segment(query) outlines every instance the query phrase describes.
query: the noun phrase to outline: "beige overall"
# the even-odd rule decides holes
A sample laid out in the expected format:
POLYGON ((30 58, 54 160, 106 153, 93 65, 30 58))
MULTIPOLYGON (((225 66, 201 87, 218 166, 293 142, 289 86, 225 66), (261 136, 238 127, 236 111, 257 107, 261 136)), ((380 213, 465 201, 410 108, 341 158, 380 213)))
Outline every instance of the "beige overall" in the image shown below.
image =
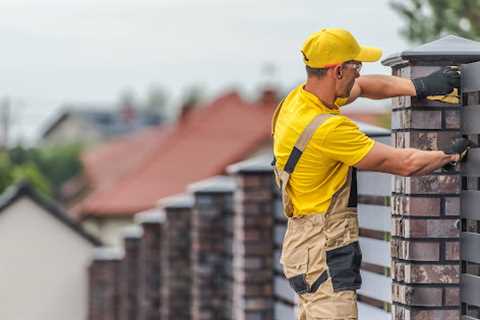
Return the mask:
MULTIPOLYGON (((291 286, 299 296, 298 320, 324 320, 357 319, 356 289, 361 287, 360 267, 362 256, 358 241, 358 233, 356 175, 355 168, 350 168, 345 184, 335 193, 327 212, 322 212, 301 216, 293 216, 293 208, 286 189, 290 177, 304 149, 318 127, 332 115, 323 114, 314 118, 299 137, 284 168, 280 170, 274 167, 277 183, 281 191, 284 212, 288 219, 288 225, 282 247, 281 261, 285 275, 291 286)), ((273 130, 275 125, 280 106, 275 113, 273 121, 273 130)))

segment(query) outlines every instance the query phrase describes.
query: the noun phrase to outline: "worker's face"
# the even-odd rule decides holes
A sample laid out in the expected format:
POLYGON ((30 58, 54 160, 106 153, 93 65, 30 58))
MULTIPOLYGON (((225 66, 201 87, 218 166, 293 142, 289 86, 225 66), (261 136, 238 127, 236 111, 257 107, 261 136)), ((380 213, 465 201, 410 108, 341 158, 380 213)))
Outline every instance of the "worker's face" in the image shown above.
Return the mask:
POLYGON ((355 79, 359 77, 362 65, 362 63, 357 61, 349 61, 335 67, 336 77, 337 81, 336 82, 336 96, 342 98, 348 98, 355 82, 355 79))

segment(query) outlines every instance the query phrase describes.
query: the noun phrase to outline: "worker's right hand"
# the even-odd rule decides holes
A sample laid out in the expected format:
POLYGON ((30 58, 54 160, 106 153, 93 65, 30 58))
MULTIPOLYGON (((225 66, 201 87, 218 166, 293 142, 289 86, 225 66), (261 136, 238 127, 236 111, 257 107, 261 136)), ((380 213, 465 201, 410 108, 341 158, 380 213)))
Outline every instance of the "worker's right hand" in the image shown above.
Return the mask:
POLYGON ((457 67, 444 67, 442 69, 432 73, 430 75, 412 80, 416 90, 416 96, 419 98, 424 98, 428 96, 440 95, 444 95, 448 94, 453 91, 454 88, 460 88, 460 73, 457 67))
POLYGON ((455 160, 453 160, 442 167, 443 171, 453 171, 457 163, 465 159, 467 155, 470 148, 474 146, 474 143, 468 139, 464 137, 460 137, 452 139, 452 144, 443 152, 446 154, 455 156, 455 160))

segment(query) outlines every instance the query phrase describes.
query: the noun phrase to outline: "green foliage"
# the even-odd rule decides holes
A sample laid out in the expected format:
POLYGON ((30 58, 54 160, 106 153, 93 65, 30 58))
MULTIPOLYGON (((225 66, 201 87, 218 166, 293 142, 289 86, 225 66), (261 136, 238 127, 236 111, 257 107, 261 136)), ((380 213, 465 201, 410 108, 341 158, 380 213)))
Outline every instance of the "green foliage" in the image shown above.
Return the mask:
POLYGON ((4 152, 0 154, 0 191, 2 192, 10 185, 22 181, 27 181, 35 187, 39 191, 47 195, 51 195, 52 193, 51 185, 47 178, 41 173, 35 163, 31 162, 26 162, 19 164, 14 164, 7 153, 4 152))
POLYGON ((407 23, 406 27, 401 30, 403 36, 412 42, 422 43, 434 40, 446 34, 452 34, 471 39, 480 39, 480 0, 412 0, 404 1, 397 0, 390 3, 391 6, 407 23))
POLYGON ((27 149, 20 146, 11 149, 6 153, 0 154, 0 191, 3 191, 9 184, 22 180, 26 180, 33 184, 40 191, 50 196, 58 194, 60 186, 69 179, 81 173, 82 169, 80 158, 81 145, 67 145, 65 146, 42 148, 31 148, 27 149))

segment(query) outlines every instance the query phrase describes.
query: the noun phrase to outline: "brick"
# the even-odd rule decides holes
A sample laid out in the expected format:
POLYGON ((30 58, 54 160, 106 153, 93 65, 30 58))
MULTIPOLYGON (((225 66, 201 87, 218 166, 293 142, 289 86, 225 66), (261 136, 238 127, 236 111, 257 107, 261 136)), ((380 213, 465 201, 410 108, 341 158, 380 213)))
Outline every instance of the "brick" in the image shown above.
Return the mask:
POLYGON ((460 242, 458 241, 447 241, 445 245, 445 259, 448 260, 460 260, 460 242))
POLYGON ((460 272, 459 265, 417 265, 405 264, 405 277, 404 281, 407 283, 444 284, 459 284, 459 274, 460 272))
POLYGON ((407 238, 417 238, 421 237, 436 238, 452 238, 460 236, 460 232, 456 225, 456 219, 404 219, 402 231, 403 231, 403 236, 407 238))
POLYGON ((392 257, 404 260, 419 261, 438 261, 440 257, 440 242, 431 242, 409 241, 397 239, 391 239, 392 253, 392 257))
POLYGON ((414 287, 395 283, 392 286, 392 298, 394 302, 398 302, 403 304, 415 306, 442 306, 443 288, 418 287, 414 287))
POLYGON ((445 305, 450 306, 458 306, 460 303, 460 288, 456 287, 447 287, 449 288, 445 288, 445 305))
POLYGON ((392 198, 392 214, 396 215, 417 216, 440 216, 441 202, 440 198, 416 197, 411 197, 405 196, 397 195, 392 198))
POLYGON ((444 114, 445 120, 445 127, 448 129, 460 129, 460 121, 461 117, 460 114, 460 110, 446 110, 444 114))
POLYGON ((451 145, 452 138, 458 136, 459 132, 455 131, 410 131, 406 132, 396 132, 394 138, 395 136, 395 146, 401 148, 415 148, 423 150, 443 150, 451 145))
POLYGON ((458 197, 446 197, 445 200, 445 214, 448 216, 456 216, 460 215, 460 198, 458 197))
POLYGON ((396 111, 392 112, 392 129, 405 129, 409 128, 416 129, 442 129, 442 115, 441 111, 435 111, 401 110, 396 111))
POLYGON ((440 193, 453 194, 458 194, 460 191, 460 176, 454 175, 427 175, 429 176, 409 177, 406 178, 406 184, 405 193, 410 194, 436 194, 440 193))
POLYGON ((391 265, 392 279, 399 282, 403 282, 405 278, 405 269, 406 263, 398 261, 399 260, 393 260, 391 265))
POLYGON ((460 317, 460 310, 415 310, 411 311, 411 320, 458 320, 460 317))

